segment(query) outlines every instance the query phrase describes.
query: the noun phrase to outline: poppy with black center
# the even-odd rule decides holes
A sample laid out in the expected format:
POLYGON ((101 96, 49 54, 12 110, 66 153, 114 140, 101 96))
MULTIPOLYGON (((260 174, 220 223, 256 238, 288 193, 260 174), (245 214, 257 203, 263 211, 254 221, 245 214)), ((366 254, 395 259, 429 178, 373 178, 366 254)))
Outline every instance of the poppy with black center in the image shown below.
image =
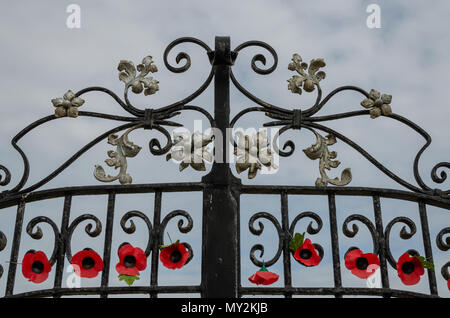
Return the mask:
POLYGON ((135 247, 128 243, 125 243, 120 246, 118 251, 119 261, 116 266, 116 269, 119 275, 123 275, 134 276, 138 275, 140 271, 145 270, 147 263, 147 257, 145 253, 141 248, 135 247))
POLYGON ((294 253, 294 258, 302 264, 306 266, 314 266, 318 265, 321 261, 320 257, 317 253, 315 247, 312 243, 310 239, 305 239, 302 245, 299 247, 297 249, 294 253))
POLYGON ((22 261, 22 275, 30 281, 34 283, 41 283, 47 279, 51 270, 51 265, 45 254, 41 251, 29 250, 25 255, 22 261))
POLYGON ((264 264, 261 269, 251 276, 249 277, 249 281, 255 284, 260 285, 260 284, 265 285, 269 285, 277 281, 279 277, 279 275, 275 273, 268 271, 264 264))
POLYGON ((73 256, 71 260, 72 265, 74 266, 74 270, 77 275, 81 277, 88 278, 93 278, 97 276, 99 272, 103 271, 104 265, 102 258, 93 250, 89 248, 85 248, 84 250, 80 251, 73 256))
POLYGON ((352 274, 362 279, 366 279, 372 275, 380 267, 380 262, 377 255, 372 253, 363 253, 359 248, 353 247, 348 250, 344 257, 345 261, 345 265, 347 269, 351 270, 352 274))
POLYGON ((183 267, 186 263, 190 255, 190 254, 185 245, 181 243, 174 243, 170 245, 163 248, 160 253, 160 260, 164 266, 170 269, 177 269, 183 267))
POLYGON ((402 254, 398 260, 396 266, 398 275, 402 282, 406 285, 414 285, 419 282, 421 277, 424 273, 424 268, 418 257, 411 255, 407 252, 402 254))

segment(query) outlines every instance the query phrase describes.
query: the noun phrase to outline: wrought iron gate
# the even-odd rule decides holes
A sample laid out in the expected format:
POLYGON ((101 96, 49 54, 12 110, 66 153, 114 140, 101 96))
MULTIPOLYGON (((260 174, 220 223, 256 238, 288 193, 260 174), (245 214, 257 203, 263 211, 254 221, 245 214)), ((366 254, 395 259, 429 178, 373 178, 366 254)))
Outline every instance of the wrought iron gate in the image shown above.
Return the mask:
MULTIPOLYGON (((192 38, 181 38, 172 42, 164 53, 164 63, 169 70, 178 74, 190 68, 190 56, 182 51, 176 57, 176 62, 185 64, 176 68, 168 63, 169 52, 180 43, 191 42, 204 48, 212 66, 211 72, 206 80, 193 94, 173 104, 156 109, 138 109, 128 100, 128 92, 152 94, 158 90, 158 81, 146 75, 158 71, 149 55, 136 68, 131 61, 121 61, 118 68, 120 80, 125 83, 124 100, 108 89, 101 87, 90 87, 76 92, 69 91, 62 97, 51 100, 56 112, 31 124, 12 139, 12 144, 22 157, 24 165, 23 175, 17 185, 0 193, 0 209, 17 205, 17 211, 13 238, 8 238, 0 231, 0 252, 11 243, 11 255, 6 271, 6 297, 82 295, 93 294, 105 297, 111 294, 147 294, 154 298, 163 293, 200 293, 202 297, 239 297, 245 295, 332 295, 339 297, 346 295, 413 296, 438 296, 437 280, 450 280, 450 260, 442 267, 440 273, 434 269, 427 269, 430 289, 429 294, 391 289, 388 274, 388 265, 396 269, 397 264, 389 245, 391 228, 398 223, 405 224, 400 234, 402 239, 410 239, 416 232, 416 225, 408 216, 396 217, 385 226, 381 213, 381 197, 416 202, 420 221, 425 258, 433 263, 433 241, 442 252, 450 249, 450 227, 444 227, 434 239, 430 234, 427 212, 428 205, 450 210, 450 192, 429 187, 420 176, 418 166, 421 155, 431 143, 431 137, 418 125, 393 112, 390 105, 391 96, 374 90, 368 92, 355 86, 341 86, 323 97, 319 82, 325 78, 323 59, 313 59, 308 65, 295 53, 287 69, 298 72, 289 80, 288 89, 296 94, 317 91, 316 103, 308 109, 287 109, 270 104, 253 95, 238 82, 232 72, 234 62, 242 49, 252 46, 262 47, 270 52, 274 61, 271 67, 262 70, 255 62, 266 64, 266 58, 260 54, 254 56, 251 63, 252 69, 259 74, 269 74, 276 69, 278 61, 277 54, 271 46, 261 41, 248 41, 231 50, 229 37, 216 37, 214 51, 202 41, 192 38), (163 194, 169 192, 203 192, 201 267, 201 284, 196 286, 159 286, 158 273, 160 245, 164 244, 163 235, 168 222, 175 217, 182 217, 177 226, 182 233, 189 232, 193 226, 193 218, 185 210, 175 210, 161 220, 161 205, 163 194), (17 143, 34 128, 61 117, 87 116, 126 122, 104 133, 82 148, 51 174, 34 184, 26 187, 30 166, 26 155, 17 143), (413 166, 416 185, 409 183, 386 168, 360 146, 342 134, 319 123, 357 116, 387 116, 411 128, 425 139, 426 143, 416 155, 413 166), (312 220, 306 231, 310 235, 322 230, 323 220, 313 212, 304 212, 294 216, 289 206, 290 195, 324 195, 328 201, 334 284, 331 288, 308 288, 292 286, 293 251, 289 247, 297 222, 305 217, 312 220), (131 211, 125 214, 119 222, 126 233, 134 233, 135 227, 132 217, 144 220, 150 232, 145 252, 150 264, 151 282, 149 286, 114 287, 109 285, 110 265, 117 246, 112 246, 116 195, 127 193, 155 193, 153 219, 140 211, 131 211), (280 196, 281 220, 267 212, 255 213, 250 220, 249 229, 252 234, 260 235, 264 230, 259 220, 264 219, 274 225, 278 234, 278 247, 275 257, 263 263, 255 253, 263 253, 264 247, 259 244, 252 247, 250 257, 253 264, 269 268, 282 257, 284 271, 281 277, 285 287, 243 287, 241 283, 240 262, 240 197, 244 194, 270 194, 280 196), (363 223, 370 231, 373 243, 373 252, 379 258, 382 287, 376 288, 349 288, 342 285, 341 271, 345 269, 338 239, 339 226, 336 215, 336 197, 343 195, 370 197, 373 203, 374 224, 364 215, 353 214, 344 221, 342 232, 348 237, 354 237, 358 231, 355 221, 363 223), (103 256, 104 267, 99 287, 64 288, 62 282, 65 258, 72 262, 71 239, 75 228, 83 221, 91 221, 84 230, 92 237, 98 236, 103 227, 97 216, 90 214, 79 216, 70 223, 72 198, 86 195, 108 195, 103 256), (132 184, 131 176, 127 172, 127 157, 134 157, 141 148, 128 140, 128 133, 139 128, 157 130, 167 138, 164 146, 155 138, 148 144, 153 155, 168 155, 167 160, 175 156, 174 148, 186 141, 191 150, 184 153, 190 157, 180 163, 180 170, 190 167, 201 171, 205 170, 203 148, 210 143, 215 145, 214 162, 211 170, 200 182, 152 184, 132 184), (236 168, 239 173, 248 171, 248 178, 254 178, 261 170, 274 167, 273 155, 290 156, 296 147, 292 141, 287 141, 281 151, 277 146, 278 136, 291 129, 295 130, 306 129, 315 135, 317 143, 303 150, 309 159, 319 159, 320 176, 314 186, 282 186, 246 185, 233 175, 227 155, 230 144, 241 159, 236 162, 236 168), (16 294, 14 290, 16 277, 21 272, 18 264, 24 256, 19 254, 24 229, 34 239, 43 238, 39 223, 47 223, 54 231, 55 243, 49 262, 55 272, 54 288, 16 294), (116 149, 108 152, 107 165, 121 170, 117 176, 106 175, 102 166, 96 166, 94 173, 97 180, 107 182, 119 181, 121 185, 100 185, 39 190, 39 188, 54 178, 87 151, 106 138, 116 149), (326 171, 338 167, 337 154, 329 149, 338 139, 356 150, 386 175, 408 190, 345 186, 352 180, 351 169, 344 169, 340 178, 329 178, 326 171), (264 123, 265 127, 281 126, 272 143, 273 151, 267 149, 262 157, 261 139, 267 141, 266 135, 240 136, 237 142, 228 132, 242 116, 251 112, 262 112, 274 121, 264 123), (200 155, 196 157, 194 136, 172 138, 166 127, 180 126, 173 118, 184 110, 197 111, 206 117, 215 131, 214 138, 200 135, 200 155), (81 95, 97 90, 109 95, 133 117, 128 117, 78 110, 84 103, 81 95), (333 96, 344 91, 353 91, 361 94, 364 109, 324 116, 314 116, 333 96), (24 226, 24 214, 28 203, 51 198, 64 198, 61 225, 44 216, 37 216, 24 226), (234 118, 230 118, 230 82, 256 106, 240 111, 234 118), (214 79, 214 114, 209 114, 204 108, 188 104, 209 86, 214 79), (329 134, 322 137, 318 130, 329 134), (119 137, 116 133, 127 130, 119 137)), ((441 162, 432 168, 431 177, 434 182, 443 183, 447 176, 441 169, 450 168, 450 162, 441 162)), ((0 186, 8 186, 12 175, 6 167, 0 165, 3 175, 0 186)), ((318 244, 313 245, 322 258, 324 249, 318 244)), ((187 249, 193 258, 192 246, 185 243, 187 249)), ((0 264, 0 278, 4 271, 0 264)))

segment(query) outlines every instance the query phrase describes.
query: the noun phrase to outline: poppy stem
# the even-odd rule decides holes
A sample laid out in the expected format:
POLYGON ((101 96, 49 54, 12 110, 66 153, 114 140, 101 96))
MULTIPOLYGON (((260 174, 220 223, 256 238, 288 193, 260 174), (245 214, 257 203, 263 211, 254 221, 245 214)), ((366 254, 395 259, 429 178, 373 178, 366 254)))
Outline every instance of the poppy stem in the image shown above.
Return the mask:
POLYGON ((167 233, 168 236, 171 243, 172 245, 173 243, 169 233, 167 233))

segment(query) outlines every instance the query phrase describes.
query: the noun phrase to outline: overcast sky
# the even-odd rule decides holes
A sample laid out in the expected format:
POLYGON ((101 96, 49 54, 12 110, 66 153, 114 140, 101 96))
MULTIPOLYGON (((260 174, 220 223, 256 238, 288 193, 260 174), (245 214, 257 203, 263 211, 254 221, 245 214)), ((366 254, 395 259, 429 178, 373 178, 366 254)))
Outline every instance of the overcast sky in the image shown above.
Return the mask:
MULTIPOLYGON (((296 52, 307 62, 314 58, 324 58, 327 77, 320 84, 325 95, 340 86, 351 85, 392 95, 392 110, 418 124, 429 133, 434 141, 421 157, 419 169, 424 182, 432 188, 448 189, 450 183, 434 184, 429 174, 434 165, 450 158, 448 142, 450 117, 448 79, 450 40, 450 4, 447 0, 432 1, 252 1, 81 1, 17 1, 0 3, 1 82, 0 89, 0 163, 12 172, 11 183, 4 189, 10 189, 19 182, 24 168, 21 158, 9 142, 23 127, 54 112, 51 99, 61 97, 69 89, 76 91, 91 86, 104 86, 122 97, 124 85, 118 78, 117 64, 124 59, 139 64, 144 56, 151 55, 159 71, 151 76, 159 81, 159 92, 150 96, 130 94, 130 100, 138 109, 158 108, 182 99, 196 90, 208 76, 210 67, 205 51, 197 45, 187 43, 176 47, 168 57, 173 66, 177 52, 184 51, 191 55, 193 65, 186 73, 173 74, 163 64, 163 51, 172 40, 186 36, 198 38, 214 49, 214 36, 230 36, 232 49, 251 39, 269 43, 278 53, 278 67, 272 74, 264 76, 254 73, 249 64, 256 53, 266 54, 268 68, 274 61, 265 49, 248 48, 241 51, 233 68, 234 74, 244 87, 263 100, 280 107, 307 109, 315 102, 316 92, 294 95, 287 88, 287 80, 294 74, 287 67, 296 52), (73 2, 81 7, 81 28, 67 28, 67 6, 73 2), (381 28, 368 28, 366 21, 369 14, 366 10, 369 4, 378 4, 381 10, 381 28)), ((387 117, 373 119, 365 116, 325 123, 356 142, 402 179, 416 185, 413 175, 413 159, 426 140, 411 129, 387 117)), ((79 117, 54 120, 30 133, 18 143, 30 159, 31 169, 28 186, 44 178, 84 145, 99 135, 122 123, 101 119, 79 117)), ((184 269, 173 272, 160 268, 160 284, 200 284, 201 193, 191 194, 168 194, 163 196, 163 216, 175 209, 186 209, 194 219, 194 229, 188 234, 180 234, 176 227, 177 220, 172 220, 168 228, 171 236, 188 242, 193 246, 195 257, 184 269)), ((134 184, 145 183, 199 181, 205 173, 189 168, 180 173, 176 164, 149 153, 147 144, 151 138, 165 139, 159 132, 136 130, 128 138, 143 148, 136 157, 128 160, 128 169, 134 184)), ((318 162, 308 159, 301 150, 315 143, 315 136, 306 130, 288 132, 280 137, 280 144, 292 138, 296 145, 295 153, 287 158, 280 158, 278 172, 248 180, 245 172, 240 175, 244 184, 283 184, 312 186, 319 175, 318 162)), ((311 269, 312 276, 298 266, 293 268, 293 281, 296 286, 332 286, 331 255, 326 201, 321 197, 290 196, 290 221, 300 212, 312 210, 322 217, 325 226, 313 239, 324 247, 325 254, 322 265, 311 269)), ((249 287, 247 277, 259 269, 249 261, 248 253, 254 244, 266 243, 265 259, 273 258, 275 251, 273 243, 274 228, 268 222, 261 238, 248 232, 248 220, 255 212, 266 211, 280 217, 279 197, 242 196, 241 224, 242 284, 249 287)), ((334 179, 344 168, 351 167, 353 179, 349 186, 384 187, 407 190, 386 176, 348 145, 339 140, 329 149, 337 152, 341 165, 327 174, 334 179)), ((112 146, 104 140, 81 157, 60 175, 40 189, 77 185, 100 185, 93 175, 94 165, 101 164, 109 174, 117 173, 103 162, 112 146)), ((397 236, 402 226, 395 226, 391 238, 394 258, 411 247, 423 252, 417 204, 382 200, 385 225, 397 215, 406 215, 416 222, 418 230, 412 240, 404 241, 397 236)), ((79 110, 129 116, 111 97, 99 91, 83 95, 85 103, 79 110)), ((370 198, 338 198, 338 228, 351 213, 360 213, 374 220, 370 198)), ((348 91, 335 96, 317 115, 323 115, 363 109, 360 105, 363 95, 348 91)), ((128 210, 142 210, 152 219, 153 195, 126 196, 119 196, 116 208, 116 223, 128 210)), ((15 209, 11 206, 0 213, 0 229, 8 238, 8 245, 0 254, 0 261, 6 272, 0 280, 0 295, 4 293, 15 209)), ((47 215, 60 225, 63 198, 26 205, 25 224, 37 215, 47 215)), ((82 213, 91 213, 104 220, 106 197, 74 198, 71 220, 82 213)), ((51 255, 53 235, 50 228, 43 224, 44 238, 37 242, 24 233, 19 260, 29 248, 41 249, 51 255)), ((146 243, 145 225, 137 220, 138 231, 131 238, 115 223, 113 253, 124 239, 137 245, 146 243)), ((438 231, 450 224, 448 211, 429 207, 433 244, 438 231)), ((94 239, 86 236, 80 224, 72 251, 90 246, 102 253, 104 233, 94 239)), ((439 293, 447 298, 450 294, 440 273, 441 266, 450 259, 450 253, 439 251, 434 245, 439 293)), ((342 254, 357 241, 361 248, 372 249, 369 237, 362 224, 357 239, 349 239, 340 234, 342 254)), ((232 115, 247 107, 257 106, 232 87, 231 92, 232 115)), ((259 127, 268 120, 261 114, 249 113, 236 123, 239 128, 259 127)), ((406 288, 390 269, 391 287, 428 293, 426 274, 418 285, 406 288)), ((29 283, 18 273, 16 292, 52 287, 52 277, 40 286, 29 283)), ((213 112, 213 91, 211 87, 191 103, 213 112)), ((205 130, 208 123, 197 113, 187 111, 173 119, 192 129, 194 119, 202 119, 205 130)), ((365 287, 365 283, 351 275, 344 268, 342 273, 345 285, 365 287)), ((82 286, 97 286, 100 278, 82 281, 82 286)), ((144 285, 150 281, 148 268, 138 283, 144 285)), ((280 260, 271 270, 282 274, 283 268, 280 260)), ((112 277, 111 284, 119 286, 123 283, 112 277)), ((304 221, 297 228, 302 232, 308 223, 304 221)), ((118 261, 112 256, 112 267, 118 261)), ((282 286, 282 279, 273 286, 282 286)))

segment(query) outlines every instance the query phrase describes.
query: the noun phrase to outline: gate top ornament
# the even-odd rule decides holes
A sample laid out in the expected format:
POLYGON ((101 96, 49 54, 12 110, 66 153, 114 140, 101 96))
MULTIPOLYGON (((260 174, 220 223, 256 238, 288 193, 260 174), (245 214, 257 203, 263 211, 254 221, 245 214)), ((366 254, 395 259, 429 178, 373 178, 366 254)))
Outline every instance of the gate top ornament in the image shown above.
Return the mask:
MULTIPOLYGON (((283 150, 278 149, 277 142, 280 135, 290 129, 307 129, 315 135, 316 143, 303 150, 307 157, 313 160, 319 159, 320 176, 314 184, 318 187, 324 187, 328 185, 345 186, 351 182, 352 176, 350 168, 343 169, 340 179, 327 177, 326 170, 339 167, 340 161, 336 160, 337 152, 327 149, 339 139, 355 149, 380 170, 392 179, 411 191, 435 197, 445 201, 450 200, 450 190, 435 189, 425 184, 419 173, 418 166, 421 155, 431 143, 431 138, 421 127, 398 114, 393 113, 391 106, 392 96, 371 89, 369 93, 362 89, 354 86, 343 86, 336 89, 323 98, 320 83, 327 76, 322 69, 327 65, 323 58, 312 59, 309 64, 303 61, 300 55, 295 53, 287 68, 298 73, 289 79, 287 88, 293 93, 301 95, 303 91, 310 93, 317 89, 317 97, 314 105, 307 109, 289 109, 269 104, 250 93, 238 82, 230 68, 229 77, 237 89, 257 105, 240 111, 235 117, 225 123, 228 128, 232 129, 239 118, 250 112, 264 112, 266 116, 275 120, 263 124, 264 127, 280 127, 272 142, 273 152, 267 139, 256 136, 240 136, 237 143, 232 135, 229 141, 234 147, 234 153, 237 157, 236 168, 238 174, 248 169, 248 178, 253 179, 262 166, 275 167, 273 160, 274 154, 284 157, 290 156, 295 150, 295 144, 290 140, 284 143, 283 150), (425 138, 426 142, 416 155, 413 166, 414 176, 418 186, 409 183, 389 170, 351 139, 330 128, 318 123, 339 119, 366 115, 375 118, 386 116, 405 124, 425 138), (335 95, 344 91, 356 91, 364 97, 360 104, 366 109, 324 116, 313 116, 335 95), (318 130, 325 132, 326 136, 319 135, 318 130)), ((213 68, 205 81, 193 94, 175 103, 155 109, 139 109, 130 102, 128 93, 130 89, 135 94, 153 95, 159 90, 159 81, 147 75, 159 71, 151 56, 146 56, 136 67, 132 61, 121 60, 117 68, 119 72, 119 80, 125 83, 124 100, 108 89, 101 87, 89 87, 74 93, 69 89, 63 97, 51 99, 54 108, 54 114, 40 119, 28 126, 12 139, 12 144, 22 157, 24 165, 24 172, 18 184, 11 189, 0 193, 0 198, 24 194, 35 190, 54 178, 85 152, 105 138, 117 149, 107 151, 106 165, 120 170, 116 176, 107 175, 103 167, 99 165, 95 166, 94 175, 97 180, 104 182, 111 182, 117 180, 122 184, 132 184, 132 178, 127 172, 127 159, 136 156, 142 148, 128 139, 129 133, 140 128, 157 130, 167 138, 164 147, 156 137, 149 142, 150 152, 154 155, 163 155, 171 151, 167 156, 167 160, 175 157, 181 161, 180 172, 190 165, 194 170, 205 171, 204 160, 211 161, 211 154, 204 148, 213 141, 214 136, 202 137, 196 135, 172 138, 166 127, 179 127, 183 125, 169 119, 180 115, 183 110, 192 110, 202 113, 209 121, 212 128, 217 127, 217 123, 220 119, 209 114, 204 108, 188 104, 207 88, 215 76, 213 68), (29 161, 17 142, 30 131, 39 126, 57 118, 80 116, 97 117, 112 120, 127 122, 104 133, 86 145, 58 168, 34 185, 24 188, 28 178, 30 167, 29 161), (79 110, 86 102, 81 96, 93 91, 100 91, 113 97, 121 107, 134 117, 129 117, 79 110), (176 146, 184 154, 173 156, 176 146), (116 133, 126 130, 120 137, 116 133)), ((179 52, 175 59, 178 65, 184 59, 184 65, 176 67, 169 64, 168 56, 173 47, 181 43, 188 42, 194 43, 205 49, 211 64, 224 63, 232 65, 242 49, 251 46, 261 47, 269 51, 274 61, 270 68, 262 69, 256 65, 256 61, 266 65, 266 57, 261 54, 254 55, 250 65, 256 73, 265 75, 272 73, 276 69, 278 62, 277 54, 271 46, 261 41, 248 41, 238 46, 230 52, 230 56, 218 57, 208 45, 198 39, 187 37, 174 40, 164 51, 164 64, 173 73, 181 73, 190 69, 191 59, 187 53, 179 52)), ((450 168, 450 162, 440 162, 431 169, 431 179, 437 183, 443 183, 447 177, 446 171, 442 171, 437 175, 438 169, 450 168)), ((0 169, 6 175, 0 177, 0 186, 7 186, 11 179, 10 171, 1 164, 0 169)))

